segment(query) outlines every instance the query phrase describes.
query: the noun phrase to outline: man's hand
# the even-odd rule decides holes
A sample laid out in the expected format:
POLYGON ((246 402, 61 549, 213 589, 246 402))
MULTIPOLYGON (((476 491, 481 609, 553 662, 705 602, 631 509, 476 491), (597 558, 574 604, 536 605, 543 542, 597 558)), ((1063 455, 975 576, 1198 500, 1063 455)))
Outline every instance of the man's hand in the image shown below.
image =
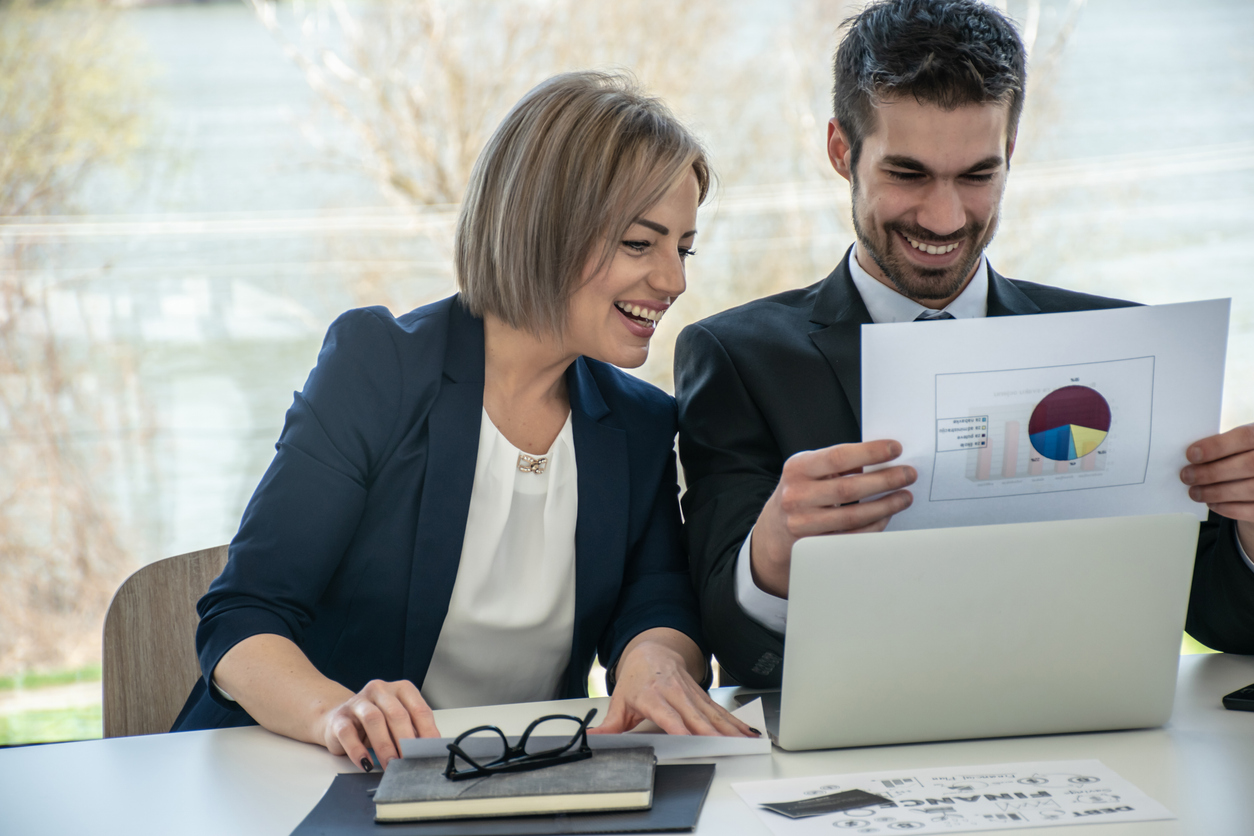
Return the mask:
POLYGON ((1254 424, 1247 424, 1221 434, 1202 439, 1189 447, 1185 455, 1191 463, 1180 472, 1181 481, 1190 486, 1189 495, 1194 501, 1205 502, 1211 510, 1223 516, 1237 521, 1238 535, 1247 554, 1254 555, 1254 424))
POLYGON ((863 474, 863 468, 893 460, 901 454, 901 445, 897 441, 881 440, 836 446, 794 454, 785 462, 780 481, 760 514, 752 535, 751 560, 754 582, 760 588, 778 597, 787 598, 792 545, 804 537, 826 534, 882 531, 893 515, 907 508, 912 502, 912 495, 903 489, 917 479, 915 468, 902 465, 863 474), (859 500, 881 493, 888 494, 866 504, 859 500))
POLYGON ((440 736, 431 710, 413 683, 406 680, 391 682, 376 680, 370 682, 358 693, 326 712, 318 721, 314 736, 321 741, 332 754, 345 755, 368 772, 372 769, 367 747, 371 747, 383 768, 392 759, 400 756, 400 740, 407 738, 440 736))
POLYGON ((588 733, 622 733, 630 730, 647 718, 669 734, 688 735, 759 736, 756 732, 713 701, 696 680, 706 672, 707 661, 690 637, 669 628, 652 628, 636 636, 624 650, 616 667, 617 683, 604 721, 588 733))

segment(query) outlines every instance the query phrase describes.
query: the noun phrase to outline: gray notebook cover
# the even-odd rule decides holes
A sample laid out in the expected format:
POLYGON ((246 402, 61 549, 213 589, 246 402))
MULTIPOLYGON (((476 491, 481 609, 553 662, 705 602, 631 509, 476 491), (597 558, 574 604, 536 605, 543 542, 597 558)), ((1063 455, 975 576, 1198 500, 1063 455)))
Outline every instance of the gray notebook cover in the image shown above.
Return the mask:
POLYGON ((453 781, 443 775, 448 758, 396 759, 390 762, 374 798, 376 804, 434 801, 470 801, 481 799, 635 792, 646 792, 652 787, 655 761, 652 747, 599 751, 591 758, 534 770, 453 781))
POLYGON ((368 791, 378 786, 381 776, 377 773, 339 774, 317 805, 293 832, 291 836, 558 836, 573 836, 577 834, 691 832, 695 827, 715 771, 715 764, 664 764, 656 767, 652 808, 647 810, 575 814, 430 821, 379 824, 374 821, 374 802, 368 791))

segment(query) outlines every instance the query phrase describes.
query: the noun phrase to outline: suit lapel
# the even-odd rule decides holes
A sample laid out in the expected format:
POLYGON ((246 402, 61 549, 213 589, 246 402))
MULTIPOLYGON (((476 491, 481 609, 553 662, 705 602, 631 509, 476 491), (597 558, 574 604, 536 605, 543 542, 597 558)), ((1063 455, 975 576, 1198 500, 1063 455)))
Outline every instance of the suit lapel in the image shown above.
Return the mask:
MULTIPOLYGON (((573 661, 591 654, 592 648, 580 647, 585 642, 595 643, 599 631, 588 622, 602 622, 607 614, 596 610, 606 602, 614 600, 625 562, 630 481, 630 466, 626 432, 605 422, 611 413, 585 360, 579 357, 566 373, 572 412, 572 426, 577 464, 578 511, 575 538, 576 564, 575 622, 572 640, 572 665, 568 676, 577 679, 583 669, 573 661)), ((572 694, 581 692, 584 684, 567 680, 572 694)))
POLYGON ((1023 315, 1040 313, 1041 309, 1009 280, 996 273, 990 265, 988 269, 989 279, 987 310, 987 316, 1023 315))
POLYGON ((459 564, 474 478, 483 402, 484 349, 482 321, 471 316, 456 302, 451 306, 443 376, 439 392, 428 416, 427 461, 418 516, 415 551, 411 572, 404 658, 404 676, 420 685, 429 665, 447 611, 459 564))
MULTIPOLYGON (((810 333, 810 338, 832 367, 859 425, 861 420, 861 326, 873 322, 854 284, 848 268, 849 250, 837 267, 822 283, 816 296, 811 321, 820 327, 810 333)), ((1010 281, 998 274, 989 266, 988 316, 1022 315, 1040 313, 1040 308, 1010 281)))
POLYGON ((816 296, 810 321, 821 327, 810 332, 810 338, 828 362, 840 383, 855 419, 861 427, 861 325, 871 323, 871 318, 852 280, 848 267, 849 250, 837 267, 821 284, 816 296))

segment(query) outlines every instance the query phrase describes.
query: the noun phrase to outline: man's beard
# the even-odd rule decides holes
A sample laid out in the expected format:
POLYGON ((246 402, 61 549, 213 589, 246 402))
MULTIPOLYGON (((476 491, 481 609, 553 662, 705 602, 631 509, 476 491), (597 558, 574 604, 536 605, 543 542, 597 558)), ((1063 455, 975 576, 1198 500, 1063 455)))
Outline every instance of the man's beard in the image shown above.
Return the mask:
POLYGON ((957 263, 945 268, 925 268, 912 263, 893 245, 892 238, 899 233, 923 243, 937 243, 935 234, 922 228, 895 221, 888 222, 881 229, 883 240, 874 243, 859 219, 859 190, 855 181, 852 191, 852 214, 855 233, 859 244, 872 259, 899 293, 914 300, 944 300, 957 295, 971 275, 980 257, 996 234, 999 213, 995 211, 981 237, 982 225, 973 221, 967 224, 957 236, 946 236, 946 244, 959 240, 964 242, 963 256, 957 263))

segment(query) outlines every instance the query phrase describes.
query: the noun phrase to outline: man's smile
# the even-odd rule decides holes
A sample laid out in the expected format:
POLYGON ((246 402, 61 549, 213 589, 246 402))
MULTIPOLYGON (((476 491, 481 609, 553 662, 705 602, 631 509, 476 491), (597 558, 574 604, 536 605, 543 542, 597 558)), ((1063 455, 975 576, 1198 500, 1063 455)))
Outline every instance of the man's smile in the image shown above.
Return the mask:
POLYGON ((961 243, 961 241, 957 241, 946 244, 931 244, 914 239, 907 235, 901 235, 915 249, 933 255, 942 254, 946 254, 957 248, 961 243))

